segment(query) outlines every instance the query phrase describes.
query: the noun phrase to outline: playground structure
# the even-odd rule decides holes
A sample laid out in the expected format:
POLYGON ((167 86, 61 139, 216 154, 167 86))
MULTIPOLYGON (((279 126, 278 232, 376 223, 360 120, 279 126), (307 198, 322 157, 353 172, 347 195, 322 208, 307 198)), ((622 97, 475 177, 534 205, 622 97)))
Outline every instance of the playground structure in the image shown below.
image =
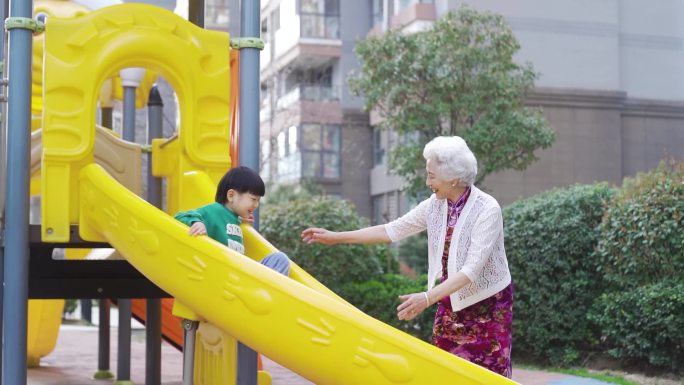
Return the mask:
MULTIPOLYGON (((235 61, 231 62, 230 39, 227 33, 204 30, 167 11, 148 5, 126 3, 69 18, 51 18, 44 34, 42 109, 42 128, 32 135, 33 144, 12 141, 20 128, 27 137, 30 125, 28 108, 10 109, 9 122, 10 144, 36 149, 34 159, 21 165, 8 153, 5 271, 3 358, 3 384, 25 383, 26 349, 26 299, 31 298, 55 298, 59 295, 84 298, 175 298, 174 313, 185 320, 186 332, 184 384, 269 384, 268 374, 240 366, 240 370, 255 372, 237 379, 238 340, 318 384, 404 384, 449 383, 498 385, 513 382, 416 339, 358 311, 293 263, 290 277, 281 276, 256 262, 277 249, 248 225, 244 225, 246 256, 206 238, 188 236, 186 227, 173 219, 171 214, 211 202, 219 178, 234 163, 230 144, 237 136, 231 133, 231 119, 235 119, 235 61), (110 130, 95 127, 97 103, 103 84, 120 69, 142 66, 163 76, 178 94, 181 122, 176 136, 151 141, 151 173, 166 180, 166 212, 141 199, 141 146, 115 136, 110 130), (66 278, 46 278, 29 270, 63 269, 51 256, 53 248, 74 246, 86 248, 114 247, 127 261, 71 261, 76 264, 96 278, 69 285, 66 278), (29 226, 27 201, 31 189, 41 195, 41 225, 29 226), (29 186, 28 173, 41 176, 39 186, 29 186), (24 181, 15 192, 9 181, 24 181), (49 283, 64 284, 49 291, 49 283)), ((258 82, 249 84, 250 77, 241 81, 241 120, 249 115, 257 125, 241 124, 240 162, 258 169, 258 106, 258 82), (243 91, 251 85, 252 95, 243 91)), ((31 100, 25 89, 16 99, 31 100)), ((10 69, 10 104, 14 94, 10 69)))

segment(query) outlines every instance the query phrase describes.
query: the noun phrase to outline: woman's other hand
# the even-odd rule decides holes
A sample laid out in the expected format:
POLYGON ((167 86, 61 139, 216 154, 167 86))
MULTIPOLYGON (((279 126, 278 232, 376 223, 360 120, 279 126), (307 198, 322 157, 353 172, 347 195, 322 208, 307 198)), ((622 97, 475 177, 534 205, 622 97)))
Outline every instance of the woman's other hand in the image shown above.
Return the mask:
POLYGON ((429 304, 426 300, 425 292, 418 293, 413 293, 404 295, 400 295, 399 298, 402 302, 397 308, 397 313, 399 320, 409 321, 413 319, 422 313, 427 308, 429 304))
POLYGON ((337 233, 321 228, 306 228, 301 234, 302 240, 307 243, 321 243, 330 245, 338 243, 336 237, 337 233))

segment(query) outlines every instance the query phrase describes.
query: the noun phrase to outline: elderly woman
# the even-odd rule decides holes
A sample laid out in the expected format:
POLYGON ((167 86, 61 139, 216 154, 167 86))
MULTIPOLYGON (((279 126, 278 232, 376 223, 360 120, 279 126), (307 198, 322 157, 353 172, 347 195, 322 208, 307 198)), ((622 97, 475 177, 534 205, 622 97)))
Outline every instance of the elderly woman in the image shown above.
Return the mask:
POLYGON ((426 160, 427 184, 434 194, 401 218, 386 224, 351 231, 335 232, 320 228, 309 228, 303 231, 302 238, 307 243, 317 242, 325 244, 395 242, 425 230, 428 236, 428 276, 427 291, 399 296, 401 301, 397 309, 399 320, 411 320, 432 305, 437 304, 433 330, 433 343, 442 349, 507 377, 511 378, 512 283, 504 248, 502 212, 496 200, 473 185, 477 172, 477 161, 462 137, 436 137, 425 146, 423 155, 426 160))

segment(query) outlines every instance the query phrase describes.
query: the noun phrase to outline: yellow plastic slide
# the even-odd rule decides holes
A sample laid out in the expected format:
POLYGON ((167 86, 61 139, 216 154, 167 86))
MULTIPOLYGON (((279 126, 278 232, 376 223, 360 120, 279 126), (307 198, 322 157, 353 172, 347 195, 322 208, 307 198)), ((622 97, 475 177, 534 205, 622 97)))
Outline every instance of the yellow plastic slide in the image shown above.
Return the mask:
POLYGON ((188 236, 186 227, 127 190, 106 173, 100 166, 92 164, 83 168, 80 174, 80 212, 81 236, 89 240, 107 241, 153 282, 209 322, 286 367, 318 384, 455 384, 514 384, 514 382, 445 352, 374 319, 340 301, 262 266, 258 263, 207 238, 188 236))

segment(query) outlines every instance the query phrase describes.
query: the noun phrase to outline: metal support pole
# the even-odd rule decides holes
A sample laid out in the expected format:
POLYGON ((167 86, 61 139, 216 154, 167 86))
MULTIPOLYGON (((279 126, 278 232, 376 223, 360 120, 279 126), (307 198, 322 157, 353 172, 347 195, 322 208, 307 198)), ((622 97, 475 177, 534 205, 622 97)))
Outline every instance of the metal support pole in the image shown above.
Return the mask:
MULTIPOLYGON (((0 201, 0 341, 4 341, 3 333, 4 317, 3 313, 4 289, 4 245, 2 239, 4 232, 5 196, 7 153, 7 137, 6 114, 7 110, 5 102, 0 102, 0 201)), ((6 36, 4 27, 0 31, 0 79, 4 79, 7 73, 6 70, 5 40, 6 36)), ((8 0, 0 2, 0 20, 4 20, 8 13, 8 0)), ((2 383, 2 360, 2 349, 0 344, 0 383, 2 383)), ((7 87, 3 86, 0 87, 0 95, 6 95, 7 87)))
MULTIPOLYGON (((13 315, 4 320, 3 358, 3 372, 2 385, 25 385, 27 381, 27 322, 28 300, 29 180, 30 155, 31 87, 32 31, 25 28, 14 28, 9 30, 8 79, 8 101, 7 162, 5 234, 5 255, 4 265, 5 287, 3 306, 3 314, 13 315)), ((32 0, 13 0, 10 5, 10 17, 30 19, 32 15, 32 0)))
POLYGON ((157 298, 148 298, 146 301, 146 352, 145 385, 161 385, 161 299, 157 298))
MULTIPOLYGON (((117 368, 116 384, 121 385, 126 384, 130 384, 131 343, 131 308, 132 304, 130 299, 118 299, 119 322, 118 329, 117 368)), ((123 130, 122 139, 135 143, 135 115, 136 111, 135 104, 136 98, 135 91, 139 82, 136 85, 134 81, 128 84, 127 75, 132 75, 131 71, 126 74, 123 69, 120 73, 122 77, 122 84, 124 89, 123 112, 123 130)))
POLYGON ((136 91, 136 87, 128 86, 124 86, 123 113, 123 129, 122 138, 127 141, 135 142, 135 117, 136 107, 135 109, 136 97, 135 93, 136 91))
POLYGON ((198 26, 204 28, 205 22, 204 14, 205 10, 205 0, 189 0, 188 19, 189 21, 198 26))
MULTIPOLYGON (((148 298, 146 305, 146 381, 146 385, 161 385, 161 299, 155 298, 148 298)), ((163 103, 157 87, 154 85, 150 91, 148 102, 148 143, 151 143, 153 139, 162 137, 163 119, 163 103)), ((147 168, 147 201, 160 209, 162 205, 162 196, 161 179, 157 178, 152 175, 152 155, 149 153, 147 168)))
POLYGON ((95 379, 110 379, 114 377, 113 373, 110 370, 110 300, 106 299, 99 300, 99 314, 98 337, 98 369, 94 376, 95 379))
POLYGON ((199 323, 198 321, 193 321, 185 319, 182 322, 184 332, 183 363, 183 372, 182 385, 193 385, 194 379, 194 357, 196 337, 196 333, 199 323))
MULTIPOLYGON (((115 377, 110 370, 110 309, 111 303, 109 299, 100 299, 99 304, 98 343, 98 369, 94 375, 94 379, 110 379, 115 377)), ((101 107, 100 125, 110 129, 112 128, 112 123, 113 107, 101 107)))
MULTIPOLYGON (((259 58, 260 50, 256 48, 242 48, 240 52, 240 125, 241 129, 239 146, 241 164, 259 172, 259 153, 260 147, 259 143, 260 133, 259 109, 260 75, 259 71, 260 65, 259 58)), ((238 348, 238 368, 237 385, 257 385, 257 353, 240 342, 238 348)), ((242 1, 241 8, 241 38, 260 38, 260 0, 253 0, 249 1, 242 1)), ((254 227, 258 230, 259 218, 257 210, 255 216, 254 227)))
POLYGON ((116 384, 118 385, 131 384, 130 377, 131 347, 131 299, 118 299, 118 311, 119 315, 117 357, 117 367, 116 384))

